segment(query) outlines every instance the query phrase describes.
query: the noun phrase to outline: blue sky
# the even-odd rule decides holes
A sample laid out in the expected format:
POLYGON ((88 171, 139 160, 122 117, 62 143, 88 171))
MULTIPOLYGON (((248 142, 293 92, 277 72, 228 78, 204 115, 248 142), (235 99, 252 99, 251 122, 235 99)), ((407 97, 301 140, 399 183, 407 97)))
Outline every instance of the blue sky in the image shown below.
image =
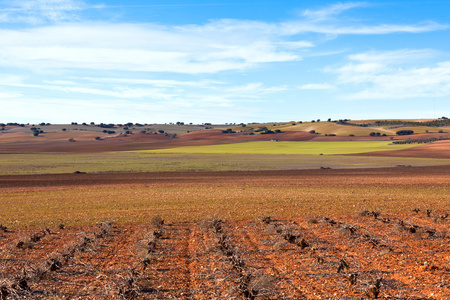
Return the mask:
POLYGON ((361 2, 248 0, 244 1, 167 0, 163 1, 12 0, 0 0, 0 122, 44 122, 57 123, 84 122, 112 122, 167 123, 172 122, 215 123, 293 121, 320 119, 343 119, 432 118, 450 115, 450 6, 447 1, 420 1, 386 0, 361 2))

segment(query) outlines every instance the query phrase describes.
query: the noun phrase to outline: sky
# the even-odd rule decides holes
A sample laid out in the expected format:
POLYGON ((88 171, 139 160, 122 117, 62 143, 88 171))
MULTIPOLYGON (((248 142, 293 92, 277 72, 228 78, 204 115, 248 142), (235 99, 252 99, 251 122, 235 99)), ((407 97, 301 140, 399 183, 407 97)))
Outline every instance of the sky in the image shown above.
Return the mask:
POLYGON ((437 118, 450 115, 450 8, 448 1, 391 0, 343 2, 318 0, 182 0, 110 0, 0 0, 0 122, 39 123, 101 122, 107 123, 235 123, 301 121, 336 119, 398 119, 437 118))

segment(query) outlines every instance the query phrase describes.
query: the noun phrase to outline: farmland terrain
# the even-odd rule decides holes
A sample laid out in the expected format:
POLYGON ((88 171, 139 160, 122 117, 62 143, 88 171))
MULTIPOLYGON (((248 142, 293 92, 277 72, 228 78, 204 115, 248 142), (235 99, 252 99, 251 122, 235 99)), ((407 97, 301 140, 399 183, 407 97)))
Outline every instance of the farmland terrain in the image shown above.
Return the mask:
POLYGON ((0 175, 21 174, 51 174, 81 172, 95 173, 116 172, 129 172, 238 171, 316 169, 321 167, 336 168, 393 167, 399 165, 424 166, 439 165, 450 165, 450 127, 447 119, 433 120, 383 121, 290 122, 286 123, 224 125, 143 124, 77 124, 55 125, 43 123, 39 125, 3 124, 0 131, 0 175), (413 131, 412 135, 396 135, 398 130, 413 131))
MULTIPOLYGON (((80 124, 55 125, 43 123, 39 125, 12 124, 1 127, 0 134, 0 153, 47 152, 91 153, 96 152, 138 150, 163 149, 187 146, 198 146, 274 140, 281 141, 395 141, 409 139, 425 140, 430 139, 450 139, 450 121, 446 119, 439 119, 430 124, 430 119, 411 123, 415 126, 407 125, 412 122, 402 121, 404 125, 386 125, 380 121, 376 121, 308 122, 300 122, 230 125, 232 124, 216 125, 204 125, 164 124, 80 124), (400 130, 412 130, 415 135, 407 136, 400 136, 395 133, 400 130)), ((394 124, 400 121, 390 121, 394 124)))
POLYGON ((234 125, 134 124, 112 125, 79 124, 57 125, 45 124, 33 125, 13 124, 2 126, 0 133, 0 299, 318 299, 450 299, 450 293, 450 133, 446 119, 435 120, 299 122, 234 125), (400 129, 409 135, 396 134, 400 129))
POLYGON ((259 172, 152 173, 116 174, 88 174, 1 176, 1 202, 0 217, 3 222, 0 247, 2 284, 9 293, 33 299, 70 297, 158 299, 366 299, 375 291, 384 299, 445 299, 450 293, 450 238, 448 234, 450 171, 448 167, 398 167, 385 169, 311 170, 259 172))

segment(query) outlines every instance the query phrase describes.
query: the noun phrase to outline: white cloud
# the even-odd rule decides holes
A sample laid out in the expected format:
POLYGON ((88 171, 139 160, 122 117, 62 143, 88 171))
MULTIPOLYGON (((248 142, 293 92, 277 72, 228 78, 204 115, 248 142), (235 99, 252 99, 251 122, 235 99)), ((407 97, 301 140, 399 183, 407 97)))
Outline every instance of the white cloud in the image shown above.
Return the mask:
POLYGON ((336 87, 330 84, 324 83, 314 83, 312 84, 306 84, 299 87, 299 89, 304 90, 326 90, 333 89, 336 87))
POLYGON ((115 84, 147 85, 161 87, 202 87, 206 88, 211 87, 214 85, 220 85, 225 84, 224 82, 213 80, 186 81, 174 80, 167 80, 161 79, 157 80, 153 79, 126 78, 105 78, 97 77, 99 78, 91 77, 85 77, 81 78, 74 78, 77 79, 84 80, 92 82, 104 83, 115 84))
POLYGON ((39 24, 49 22, 59 22, 79 19, 77 13, 85 8, 86 4, 82 1, 72 0, 13 0, 9 1, 2 1, 9 5, 5 8, 0 9, 0 22, 22 22, 34 24, 39 24))
POLYGON ((12 84, 0 83, 0 85, 23 88, 39 89, 67 93, 75 93, 88 94, 98 96, 104 96, 125 99, 134 99, 146 97, 156 99, 168 99, 177 95, 172 92, 168 92, 164 89, 152 88, 131 88, 124 86, 108 88, 96 88, 83 86, 74 82, 56 81, 47 85, 41 84, 30 84, 20 83, 12 84))
POLYGON ((0 74, 0 84, 7 85, 18 84, 22 83, 25 79, 25 77, 17 75, 9 74, 0 74))
POLYGON ((346 96, 350 99, 401 99, 423 97, 446 96, 450 95, 450 61, 439 62, 426 67, 418 67, 421 60, 425 60, 433 54, 433 51, 425 50, 400 50, 398 51, 379 52, 373 51, 349 56, 350 62, 344 66, 333 70, 328 68, 328 72, 334 72, 338 74, 338 79, 341 84, 351 85, 360 90, 352 94, 346 96))
MULTIPOLYGON (((138 24, 91 22, 57 24, 26 29, 0 30, 0 66, 37 70, 76 69, 105 70, 147 72, 165 72, 191 74, 210 73, 233 70, 244 70, 265 63, 302 61, 300 50, 313 48, 316 42, 299 38, 299 35, 313 33, 326 36, 344 34, 385 34, 401 32, 415 33, 443 29, 448 27, 431 22, 417 25, 395 25, 385 24, 370 26, 362 24, 351 24, 341 21, 336 21, 330 16, 336 16, 352 8, 367 5, 363 3, 335 4, 318 11, 305 11, 298 20, 278 23, 229 19, 215 20, 199 25, 164 26, 153 24, 138 24)), ((16 17, 45 18, 49 20, 71 20, 66 14, 84 9, 87 5, 81 1, 69 0, 44 0, 34 1, 29 0, 11 4, 10 9, 17 13, 16 17)), ((12 11, 8 17, 14 18, 12 11)))
POLYGON ((1 30, 0 34, 4 37, 0 42, 0 64, 4 66, 36 69, 63 69, 68 68, 81 69, 141 71, 150 72, 199 73, 213 73, 228 70, 238 70, 247 68, 259 63, 292 61, 299 59, 298 55, 291 53, 284 49, 270 36, 261 37, 253 36, 252 32, 247 31, 242 33, 230 32, 222 34, 211 29, 206 32, 198 33, 196 29, 189 31, 185 28, 181 29, 154 25, 130 24, 110 24, 96 23, 85 25, 78 24, 53 26, 24 30, 1 30))
POLYGON ((367 4, 362 2, 351 2, 349 3, 340 3, 328 6, 324 8, 316 10, 312 10, 308 9, 303 11, 302 15, 307 17, 315 21, 325 20, 331 17, 331 16, 340 14, 345 11, 356 7, 360 7, 367 6, 367 4))
POLYGON ((349 3, 339 3, 315 10, 304 10, 300 15, 307 19, 300 18, 299 20, 291 21, 278 24, 278 30, 284 34, 289 35, 294 35, 306 33, 313 33, 331 35, 376 35, 398 33, 420 33, 432 31, 449 29, 449 25, 442 25, 431 21, 413 25, 409 24, 381 24, 369 26, 359 21, 341 16, 347 11, 354 8, 371 6, 366 2, 351 2, 349 3))
POLYGON ((73 81, 63 80, 47 80, 43 81, 44 83, 54 85, 78 85, 78 83, 73 81))
POLYGON ((407 25, 385 24, 370 26, 359 24, 347 25, 349 24, 335 24, 331 21, 327 22, 310 23, 303 21, 294 21, 280 24, 279 31, 285 35, 295 35, 307 33, 312 33, 334 35, 379 35, 397 33, 420 33, 447 29, 450 27, 433 22, 427 22, 417 25, 407 25))
POLYGON ((263 101, 266 95, 284 91, 288 88, 284 86, 266 86, 261 83, 252 83, 240 86, 235 86, 223 82, 208 80, 203 80, 196 82, 189 81, 163 80, 115 78, 92 78, 88 77, 82 78, 72 77, 73 81, 55 80, 46 80, 44 84, 32 84, 24 82, 0 82, 0 86, 10 89, 14 88, 26 91, 35 97, 40 94, 43 99, 48 95, 40 91, 50 91, 53 98, 69 96, 71 98, 88 98, 95 103, 103 99, 110 99, 111 103, 127 102, 134 109, 142 101, 156 105, 163 102, 166 107, 205 107, 209 108, 216 107, 234 107, 249 102, 253 103, 263 101))
POLYGON ((314 47, 314 45, 312 42, 308 41, 288 41, 286 42, 279 42, 278 44, 287 49, 297 49, 314 47))
POLYGON ((14 92, 4 92, 0 91, 0 99, 5 99, 9 100, 18 98, 23 96, 22 94, 14 92))
POLYGON ((262 95, 280 92, 289 89, 285 86, 271 87, 266 87, 261 83, 249 83, 249 84, 242 86, 237 86, 225 89, 229 93, 231 93, 232 97, 256 97, 262 95))

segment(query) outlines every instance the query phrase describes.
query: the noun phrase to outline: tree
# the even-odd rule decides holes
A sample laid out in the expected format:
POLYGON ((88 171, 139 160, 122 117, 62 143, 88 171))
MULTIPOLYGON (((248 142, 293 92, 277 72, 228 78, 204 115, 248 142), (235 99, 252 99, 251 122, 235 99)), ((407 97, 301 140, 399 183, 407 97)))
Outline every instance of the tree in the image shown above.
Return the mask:
POLYGON ((270 134, 275 133, 275 132, 271 130, 267 130, 260 133, 263 134, 270 134))
POLYGON ((259 128, 254 131, 257 132, 263 132, 268 130, 268 128, 266 127, 259 127, 259 128))
POLYGON ((412 130, 399 130, 401 131, 397 131, 396 134, 399 135, 410 135, 414 134, 414 131, 412 130))
POLYGON ((237 133, 234 131, 230 128, 227 129, 222 131, 222 133, 237 133))

